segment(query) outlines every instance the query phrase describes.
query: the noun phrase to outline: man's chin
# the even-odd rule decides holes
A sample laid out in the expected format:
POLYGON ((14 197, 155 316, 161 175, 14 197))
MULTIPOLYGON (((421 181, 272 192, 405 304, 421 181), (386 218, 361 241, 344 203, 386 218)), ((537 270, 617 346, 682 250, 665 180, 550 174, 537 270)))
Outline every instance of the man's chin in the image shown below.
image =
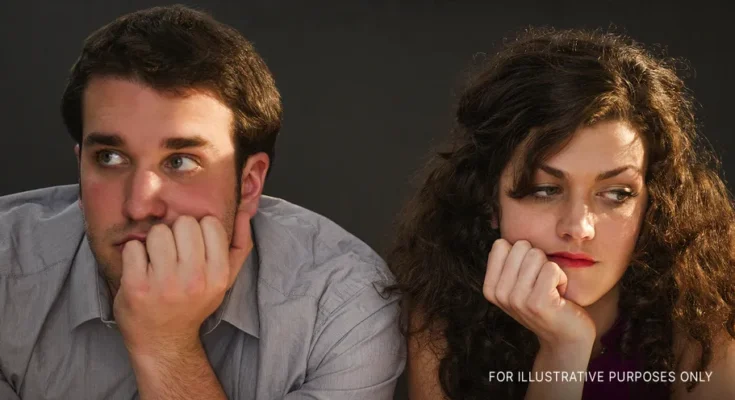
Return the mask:
POLYGON ((121 269, 122 263, 121 252, 117 251, 117 246, 113 246, 108 253, 104 255, 92 248, 92 251, 99 271, 102 276, 108 283, 116 288, 119 287, 119 284, 121 276, 121 269))

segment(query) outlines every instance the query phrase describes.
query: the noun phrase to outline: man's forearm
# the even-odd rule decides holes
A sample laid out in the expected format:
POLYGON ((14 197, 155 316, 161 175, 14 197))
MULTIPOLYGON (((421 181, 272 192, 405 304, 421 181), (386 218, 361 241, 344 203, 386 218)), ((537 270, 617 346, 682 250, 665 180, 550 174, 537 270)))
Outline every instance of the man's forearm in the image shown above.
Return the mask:
POLYGON ((147 355, 130 354, 140 396, 142 400, 173 399, 177 400, 198 399, 226 400, 227 398, 207 358, 202 346, 199 344, 193 348, 182 351, 170 351, 147 355))

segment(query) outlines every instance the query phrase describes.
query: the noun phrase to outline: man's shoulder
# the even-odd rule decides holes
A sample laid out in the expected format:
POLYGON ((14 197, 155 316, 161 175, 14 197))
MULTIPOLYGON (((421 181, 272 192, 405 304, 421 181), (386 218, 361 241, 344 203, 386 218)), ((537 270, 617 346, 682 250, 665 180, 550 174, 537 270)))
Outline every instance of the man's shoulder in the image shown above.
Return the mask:
POLYGON ((61 262, 69 261, 74 256, 75 248, 84 231, 82 214, 77 204, 78 185, 65 185, 38 189, 4 196, 0 196, 0 276, 22 276, 34 274, 61 262))
POLYGON ((302 207, 281 199, 264 196, 253 224, 260 259, 259 280, 286 298, 308 297, 318 301, 320 312, 329 313, 353 296, 366 289, 372 290, 393 283, 393 277, 381 257, 365 243, 326 217, 302 207))

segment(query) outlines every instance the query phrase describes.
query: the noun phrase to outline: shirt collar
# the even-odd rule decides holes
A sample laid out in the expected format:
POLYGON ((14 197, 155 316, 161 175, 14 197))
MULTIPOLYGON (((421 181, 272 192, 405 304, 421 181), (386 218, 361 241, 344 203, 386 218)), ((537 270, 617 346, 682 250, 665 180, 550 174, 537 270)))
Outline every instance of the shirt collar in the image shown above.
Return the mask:
MULTIPOLYGON (((99 319, 108 325, 115 323, 111 308, 112 301, 107 283, 102 276, 86 235, 84 235, 72 263, 69 281, 70 289, 69 314, 69 322, 72 329, 91 319, 99 319)), ((259 265, 258 246, 254 243, 253 249, 241 269, 231 289, 227 292, 223 301, 214 314, 207 318, 202 327, 203 335, 211 332, 223 320, 252 336, 259 338, 259 319, 257 295, 258 265, 259 265)))
POLYGON ((70 327, 73 329, 87 321, 98 318, 107 323, 114 322, 111 310, 111 302, 109 290, 105 280, 100 273, 94 256, 91 250, 87 236, 83 235, 79 245, 71 267, 69 282, 70 287, 69 316, 70 327))
POLYGON ((259 311, 257 293, 258 269, 259 261, 258 246, 254 243, 253 249, 241 269, 231 289, 227 292, 221 305, 203 324, 202 331, 205 336, 218 326, 221 321, 229 323, 240 330, 254 337, 259 339, 259 311))

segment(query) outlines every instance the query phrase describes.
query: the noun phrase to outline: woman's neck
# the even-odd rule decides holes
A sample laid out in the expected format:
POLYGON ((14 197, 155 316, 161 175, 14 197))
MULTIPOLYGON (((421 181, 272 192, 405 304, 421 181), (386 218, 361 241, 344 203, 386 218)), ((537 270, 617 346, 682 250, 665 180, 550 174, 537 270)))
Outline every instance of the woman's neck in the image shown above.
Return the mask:
POLYGON ((588 313, 595 324, 596 330, 596 337, 592 352, 593 357, 601 353, 602 345, 599 339, 606 333, 607 333, 614 324, 618 316, 618 304, 620 292, 619 286, 617 283, 614 287, 596 302, 584 308, 588 313))

